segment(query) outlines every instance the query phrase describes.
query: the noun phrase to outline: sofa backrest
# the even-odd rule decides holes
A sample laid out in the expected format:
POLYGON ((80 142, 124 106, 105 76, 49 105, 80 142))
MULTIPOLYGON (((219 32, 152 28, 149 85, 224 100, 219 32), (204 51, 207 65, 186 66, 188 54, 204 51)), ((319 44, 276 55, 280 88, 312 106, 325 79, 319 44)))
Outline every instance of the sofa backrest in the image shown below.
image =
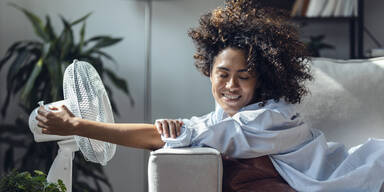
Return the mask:
POLYGON ((314 81, 306 82, 311 94, 305 97, 302 103, 298 106, 304 119, 308 125, 321 130, 326 134, 329 141, 334 141, 343 143, 350 147, 365 142, 369 137, 384 138, 384 57, 379 58, 356 60, 339 60, 323 58, 313 58, 311 62, 312 64, 312 73, 314 76, 314 81))

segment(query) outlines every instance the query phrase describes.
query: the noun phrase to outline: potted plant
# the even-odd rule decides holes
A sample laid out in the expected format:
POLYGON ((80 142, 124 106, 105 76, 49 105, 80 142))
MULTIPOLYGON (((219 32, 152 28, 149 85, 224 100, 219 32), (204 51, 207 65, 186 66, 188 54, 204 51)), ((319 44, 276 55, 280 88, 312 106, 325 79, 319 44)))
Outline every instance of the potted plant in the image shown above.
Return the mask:
POLYGON ((56 192, 66 192, 67 190, 64 184, 63 184, 62 180, 58 180, 58 183, 48 183, 46 179, 46 174, 40 171, 35 170, 33 175, 28 172, 24 172, 20 173, 15 170, 13 170, 5 176, 0 179, 0 192, 56 192))
POLYGON ((317 36, 310 36, 310 40, 309 41, 305 43, 308 49, 311 56, 316 57, 320 57, 320 51, 324 49, 334 49, 334 46, 323 42, 325 35, 319 35, 317 36))
MULTIPOLYGON (((90 13, 76 20, 71 22, 62 17, 60 17, 64 27, 60 34, 56 33, 51 24, 50 16, 45 16, 45 23, 35 14, 25 9, 14 4, 10 5, 23 12, 33 26, 35 34, 39 37, 40 41, 26 40, 17 41, 10 46, 5 55, 0 61, 0 72, 6 64, 10 66, 7 72, 5 93, 6 97, 1 107, 1 112, 4 118, 7 112, 8 104, 11 99, 18 99, 19 105, 25 113, 16 119, 14 124, 0 124, 0 145, 4 146, 5 150, 4 161, 4 170, 9 171, 16 167, 20 170, 31 171, 37 169, 47 172, 55 157, 57 150, 57 146, 55 142, 42 143, 34 143, 33 136, 29 130, 27 120, 30 112, 35 108, 38 101, 43 100, 47 103, 63 99, 62 86, 63 73, 66 67, 75 59, 86 61, 93 65, 100 75, 102 79, 107 76, 111 83, 126 94, 130 100, 132 105, 134 104, 128 88, 127 82, 123 79, 119 77, 112 71, 104 67, 103 59, 113 62, 116 62, 110 55, 103 51, 103 48, 114 45, 123 39, 103 35, 94 37, 87 39, 85 37, 86 25, 86 19, 91 15, 90 13), (82 25, 79 31, 79 40, 75 43, 74 36, 73 27, 80 24, 82 25), (21 149, 25 153, 20 158, 16 159, 15 151, 21 149), (20 94, 19 98, 13 97, 20 94)), ((107 185, 111 191, 112 188, 101 166, 97 164, 86 162, 83 157, 77 155, 74 160, 73 179, 73 191, 83 191, 83 189, 90 191, 101 191, 101 184, 107 185), (83 180, 85 178, 92 181, 94 185, 90 185, 83 180)), ((118 113, 116 106, 112 98, 112 93, 109 85, 106 83, 105 87, 111 99, 111 105, 117 115, 118 113)))

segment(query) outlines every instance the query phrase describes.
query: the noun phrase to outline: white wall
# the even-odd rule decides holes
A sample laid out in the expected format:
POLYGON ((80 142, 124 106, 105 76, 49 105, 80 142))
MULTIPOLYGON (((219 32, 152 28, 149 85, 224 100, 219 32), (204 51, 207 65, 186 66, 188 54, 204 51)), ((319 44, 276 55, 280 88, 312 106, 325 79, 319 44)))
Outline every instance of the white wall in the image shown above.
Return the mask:
POLYGON ((191 39, 187 35, 188 30, 192 27, 197 26, 200 15, 221 4, 223 0, 193 0, 166 0, 162 1, 153 1, 152 46, 151 45, 152 82, 152 118, 156 119, 165 117, 170 118, 190 117, 194 115, 201 115, 211 111, 214 105, 210 92, 210 84, 209 79, 202 75, 195 69, 194 64, 193 56, 195 49, 191 39))
MULTIPOLYGON (((213 101, 210 94, 209 80, 196 71, 193 62, 194 45, 187 34, 189 28, 197 25, 199 16, 203 13, 221 4, 224 0, 152 0, 152 10, 151 53, 150 58, 152 67, 151 76, 151 96, 152 120, 163 117, 172 118, 187 117, 208 113, 213 107, 213 101)), ((114 100, 118 103, 121 114, 115 121, 120 122, 144 122, 145 76, 145 44, 144 19, 146 0, 84 0, 80 1, 70 0, 63 1, 55 0, 11 0, 14 2, 36 13, 41 17, 48 13, 54 20, 56 28, 61 30, 61 25, 56 15, 60 14, 70 19, 76 19, 88 12, 93 12, 87 23, 87 37, 99 34, 104 34, 123 37, 123 41, 107 50, 118 62, 119 66, 108 65, 128 81, 136 103, 134 107, 130 106, 126 97, 120 92, 115 90, 114 100)), ((115 157, 106 167, 106 171, 116 192, 127 191, 145 191, 146 163, 146 151, 123 147, 119 147, 115 157)), ((22 13, 7 5, 8 0, 0 0, 0 55, 4 55, 6 48, 10 46, 12 42, 23 39, 36 39, 31 26, 22 13)), ((315 25, 305 30, 305 34, 319 34, 326 33, 327 37, 326 41, 338 46, 336 51, 323 52, 325 56, 341 58, 347 58, 349 54, 348 26, 344 25, 324 23, 315 25)), ((380 10, 384 5, 384 1, 376 0, 366 1, 365 14, 366 24, 382 43, 384 40, 384 27, 381 23, 384 13, 380 10)), ((0 102, 4 101, 5 96, 1 90, 5 88, 5 76, 4 69, 0 76, 0 102)), ((8 114, 18 114, 17 108, 11 108, 8 114)), ((366 40, 365 44, 367 48, 374 47, 370 41, 366 40)), ((0 122, 11 121, 14 117, 6 119, 0 118, 0 122)), ((0 157, 0 165, 3 161, 0 157)))

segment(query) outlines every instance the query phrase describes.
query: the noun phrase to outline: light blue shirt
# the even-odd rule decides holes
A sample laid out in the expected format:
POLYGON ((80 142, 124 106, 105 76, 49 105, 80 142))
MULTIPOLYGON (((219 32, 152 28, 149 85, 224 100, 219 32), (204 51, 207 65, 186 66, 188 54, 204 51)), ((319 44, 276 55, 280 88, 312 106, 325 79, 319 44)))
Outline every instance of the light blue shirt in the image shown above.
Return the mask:
POLYGON ((227 116, 217 103, 215 111, 201 117, 193 117, 189 119, 183 119, 184 124, 181 135, 175 139, 162 137, 166 147, 208 146, 216 149, 222 153, 234 158, 252 158, 265 155, 269 155, 276 169, 289 185, 298 191, 355 191, 364 192, 379 191, 384 179, 384 140, 370 139, 365 144, 347 151, 343 145, 327 142, 322 132, 318 130, 309 128, 302 121, 294 106, 282 100, 278 103, 270 99, 264 107, 260 107, 259 103, 248 105, 231 117, 227 116))

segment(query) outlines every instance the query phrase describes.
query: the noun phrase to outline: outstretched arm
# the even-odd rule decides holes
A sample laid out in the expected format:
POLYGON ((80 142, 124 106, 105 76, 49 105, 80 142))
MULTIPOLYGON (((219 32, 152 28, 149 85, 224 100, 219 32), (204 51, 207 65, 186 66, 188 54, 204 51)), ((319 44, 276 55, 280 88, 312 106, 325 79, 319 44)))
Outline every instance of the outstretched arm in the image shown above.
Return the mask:
POLYGON ((76 135, 108 142, 131 147, 153 150, 160 148, 164 145, 160 135, 153 124, 114 123, 106 123, 87 120, 76 117, 63 105, 60 109, 55 107, 51 108, 51 111, 46 110, 42 107, 39 108, 37 118, 38 122, 38 126, 42 128, 42 132, 46 134, 63 135, 76 135))

